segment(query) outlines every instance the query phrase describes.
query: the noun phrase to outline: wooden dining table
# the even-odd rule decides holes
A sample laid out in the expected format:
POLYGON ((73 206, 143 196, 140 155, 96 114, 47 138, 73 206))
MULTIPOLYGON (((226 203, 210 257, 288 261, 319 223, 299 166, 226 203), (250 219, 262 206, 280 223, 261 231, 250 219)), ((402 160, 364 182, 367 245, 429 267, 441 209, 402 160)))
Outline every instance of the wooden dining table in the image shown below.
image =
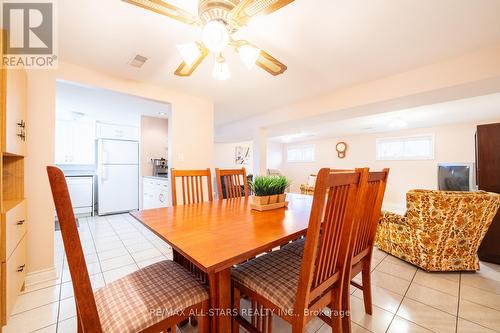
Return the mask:
POLYGON ((287 194, 288 207, 267 211, 252 210, 250 204, 252 199, 244 197, 163 208, 138 211, 130 214, 173 248, 175 260, 205 281, 209 285, 212 321, 211 332, 216 333, 231 332, 231 267, 304 235, 307 229, 312 202, 312 196, 296 194, 287 194))

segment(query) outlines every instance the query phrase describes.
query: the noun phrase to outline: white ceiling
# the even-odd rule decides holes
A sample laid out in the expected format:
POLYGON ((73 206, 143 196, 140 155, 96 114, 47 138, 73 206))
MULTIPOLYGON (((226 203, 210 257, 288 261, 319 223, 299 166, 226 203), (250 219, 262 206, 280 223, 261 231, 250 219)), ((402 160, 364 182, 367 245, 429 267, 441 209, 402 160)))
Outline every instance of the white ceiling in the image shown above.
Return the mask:
POLYGON ((248 71, 230 50, 225 52, 232 72, 232 79, 222 82, 214 81, 211 76, 213 57, 207 58, 191 78, 182 78, 172 75, 181 59, 174 45, 199 39, 200 31, 195 28, 117 0, 65 0, 58 2, 59 20, 59 48, 61 60, 82 65, 122 77, 163 84, 184 91, 209 97, 215 101, 215 123, 219 125, 243 119, 301 99, 332 91, 339 88, 382 77, 456 56, 489 45, 500 43, 500 0, 298 0, 239 32, 239 37, 248 39, 288 65, 288 70, 283 76, 273 77, 258 68, 248 71), (142 69, 132 68, 126 64, 136 53, 150 58, 142 69))
POLYGON ((327 137, 338 137, 361 134, 397 131, 404 129, 411 129, 437 126, 454 123, 496 121, 500 121, 500 93, 441 103, 434 104, 390 112, 381 113, 362 117, 358 117, 337 121, 319 121, 313 118, 305 119, 295 123, 291 123, 286 126, 271 127, 267 129, 272 141, 285 143, 290 142, 298 142, 327 137), (405 122, 407 126, 392 128, 396 121, 405 122))
POLYGON ((140 116, 147 116, 161 118, 166 118, 170 110, 170 105, 165 103, 155 101, 99 88, 84 86, 69 82, 62 81, 58 81, 56 85, 56 117, 59 119, 78 119, 82 117, 82 114, 89 119, 92 119, 107 123, 126 125, 140 126, 140 116))

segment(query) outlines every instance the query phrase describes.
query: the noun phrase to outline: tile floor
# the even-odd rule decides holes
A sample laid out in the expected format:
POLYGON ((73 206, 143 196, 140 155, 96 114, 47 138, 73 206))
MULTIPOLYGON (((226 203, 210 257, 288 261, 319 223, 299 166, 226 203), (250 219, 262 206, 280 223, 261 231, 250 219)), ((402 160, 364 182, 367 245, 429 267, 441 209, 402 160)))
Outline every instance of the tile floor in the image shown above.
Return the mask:
MULTIPOLYGON (((481 270, 476 273, 427 273, 383 252, 375 250, 372 275, 374 312, 372 316, 364 314, 362 292, 352 289, 352 319, 354 332, 377 332, 401 333, 410 332, 456 332, 460 333, 487 332, 500 332, 500 266, 482 262, 481 270)), ((93 287, 97 289, 112 281, 149 264, 172 257, 171 248, 161 240, 127 214, 110 216, 80 219, 80 234, 93 287)), ((29 287, 19 298, 4 332, 15 333, 33 332, 44 333, 55 333, 76 332, 76 322, 72 284, 62 244, 61 234, 57 231, 55 235, 55 262, 60 273, 58 279, 29 287)), ((332 331, 318 319, 310 322, 307 328, 308 333, 326 333, 332 331)), ((274 333, 290 332, 290 327, 278 318, 274 320, 274 333)), ((182 333, 196 333, 196 328, 188 326, 180 328, 182 333)))

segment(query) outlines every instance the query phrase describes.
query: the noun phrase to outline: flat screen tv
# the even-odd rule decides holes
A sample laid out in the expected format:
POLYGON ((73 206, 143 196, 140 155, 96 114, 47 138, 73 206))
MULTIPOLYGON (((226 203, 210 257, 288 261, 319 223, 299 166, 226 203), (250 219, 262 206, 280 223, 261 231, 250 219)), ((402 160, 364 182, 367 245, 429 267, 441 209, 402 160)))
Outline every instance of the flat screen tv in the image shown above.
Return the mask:
POLYGON ((475 190, 475 185, 474 168, 472 163, 464 164, 460 164, 438 164, 438 189, 445 191, 471 191, 475 190))

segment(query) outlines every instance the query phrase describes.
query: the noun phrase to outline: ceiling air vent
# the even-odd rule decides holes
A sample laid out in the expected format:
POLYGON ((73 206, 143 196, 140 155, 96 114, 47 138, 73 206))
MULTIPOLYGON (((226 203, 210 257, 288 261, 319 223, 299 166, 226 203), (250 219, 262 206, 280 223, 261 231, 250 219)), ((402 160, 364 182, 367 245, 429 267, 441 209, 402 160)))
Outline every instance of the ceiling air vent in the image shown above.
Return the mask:
POLYGON ((148 59, 148 58, 138 54, 127 63, 132 67, 141 68, 148 59))

